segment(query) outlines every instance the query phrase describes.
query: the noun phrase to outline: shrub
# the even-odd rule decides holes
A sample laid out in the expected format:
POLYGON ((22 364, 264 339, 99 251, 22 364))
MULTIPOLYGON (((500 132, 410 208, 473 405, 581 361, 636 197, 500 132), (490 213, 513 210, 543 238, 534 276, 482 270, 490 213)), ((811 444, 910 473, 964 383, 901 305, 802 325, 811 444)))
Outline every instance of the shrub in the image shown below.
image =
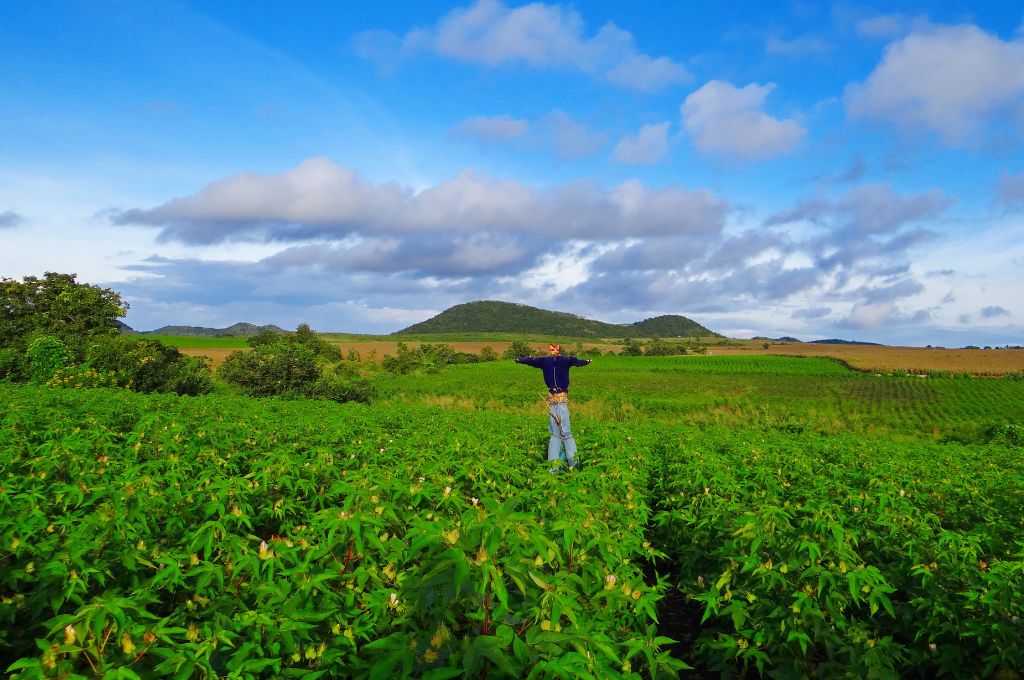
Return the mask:
POLYGON ((450 344, 422 344, 414 349, 410 348, 403 342, 398 342, 396 348, 396 354, 385 356, 382 363, 384 369, 397 374, 404 374, 417 371, 429 373, 435 373, 444 366, 452 364, 476 363, 481 360, 478 356, 470 353, 458 352, 450 344))
POLYGON ((101 373, 107 373, 115 375, 117 383, 138 392, 160 392, 194 396, 208 393, 213 390, 212 376, 205 358, 187 356, 178 351, 155 340, 135 337, 115 336, 96 341, 87 349, 86 360, 87 366, 101 373))
POLYGON ((686 354, 686 349, 682 345, 666 341, 659 338, 653 338, 648 342, 644 348, 644 355, 649 356, 670 356, 686 354))
POLYGON ((321 370, 314 352, 306 345, 285 341, 257 347, 247 351, 243 350, 232 352, 218 370, 218 375, 226 381, 238 387, 251 396, 272 396, 293 393, 306 393, 321 376, 321 370))
POLYGON ((78 365, 60 369, 46 383, 47 387, 76 388, 121 387, 118 381, 118 377, 115 373, 97 370, 86 365, 78 365))
POLYGON ((37 383, 44 383, 49 380, 61 369, 71 363, 73 356, 71 351, 63 341, 56 337, 43 334, 31 342, 26 352, 28 363, 30 381, 37 383))
POLYGON ((485 346, 481 349, 479 357, 481 361, 486 362, 496 361, 499 357, 491 346, 485 346))
POLYGON ((456 352, 452 357, 450 363, 455 364, 462 364, 479 363, 485 361, 480 355, 466 352, 456 352))
POLYGON ((412 372, 420 368, 422 356, 414 350, 409 348, 404 342, 398 342, 396 348, 395 354, 385 356, 382 361, 382 365, 384 369, 390 372, 398 374, 404 374, 412 372))
POLYGON ((316 382, 311 385, 307 395, 313 398, 329 400, 340 403, 354 401, 368 403, 376 397, 376 387, 370 380, 357 376, 343 377, 335 373, 324 373, 316 382))
POLYGON ((627 339, 625 345, 619 353, 622 356, 639 356, 643 355, 643 348, 640 342, 635 339, 627 339))

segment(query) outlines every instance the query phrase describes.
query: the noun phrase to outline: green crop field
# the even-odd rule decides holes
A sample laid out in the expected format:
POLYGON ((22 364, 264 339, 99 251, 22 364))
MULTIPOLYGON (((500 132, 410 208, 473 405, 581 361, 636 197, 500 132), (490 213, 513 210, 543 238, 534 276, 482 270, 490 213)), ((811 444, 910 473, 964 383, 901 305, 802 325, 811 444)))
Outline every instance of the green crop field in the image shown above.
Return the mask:
POLYGON ((246 337, 208 337, 164 335, 146 335, 141 337, 158 341, 171 347, 180 348, 206 349, 210 348, 219 349, 236 349, 248 347, 246 337))
POLYGON ((602 357, 573 372, 573 425, 582 469, 552 476, 544 459, 548 438, 539 371, 507 361, 448 366, 435 373, 373 374, 379 397, 370 405, 212 395, 191 398, 103 389, 60 389, 0 384, 0 654, 13 677, 649 678, 670 677, 1020 677, 1024 657, 1024 380, 883 376, 850 371, 833 360, 767 356, 602 357))

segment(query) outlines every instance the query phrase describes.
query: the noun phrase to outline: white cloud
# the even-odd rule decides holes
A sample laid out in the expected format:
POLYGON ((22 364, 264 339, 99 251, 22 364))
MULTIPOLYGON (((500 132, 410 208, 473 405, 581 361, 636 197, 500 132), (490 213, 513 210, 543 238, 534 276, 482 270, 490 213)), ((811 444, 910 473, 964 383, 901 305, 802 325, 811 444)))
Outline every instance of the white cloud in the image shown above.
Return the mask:
POLYGON ((697 149, 705 153, 722 154, 748 159, 763 159, 784 154, 793 150, 805 136, 806 130, 794 121, 777 119, 763 112, 764 100, 774 88, 774 84, 761 85, 751 84, 740 89, 724 81, 711 81, 687 97, 681 107, 684 126, 691 136, 697 149))
POLYGON ((472 139, 484 142, 506 142, 520 138, 529 130, 529 123, 524 120, 513 118, 507 115, 499 115, 497 116, 475 116, 466 119, 453 128, 452 133, 455 137, 472 139))
POLYGON ((849 117, 887 122, 909 129, 925 129, 937 133, 946 144, 960 146, 968 144, 1002 115, 1024 105, 1024 40, 1005 41, 972 25, 930 27, 913 33, 888 45, 880 63, 865 82, 848 85, 844 96, 849 117))
POLYGON ((563 158, 571 160, 578 160, 594 155, 607 143, 607 135, 599 131, 594 131, 562 111, 556 110, 544 117, 543 122, 548 131, 550 142, 558 154, 563 158))
POLYGON ((645 125, 636 135, 626 135, 619 142, 613 152, 614 159, 620 163, 633 164, 648 164, 658 162, 668 158, 668 136, 669 122, 645 125))
POLYGON ((622 59, 605 73, 605 77, 612 83, 627 88, 634 89, 644 92, 657 92, 671 85, 688 82, 691 78, 684 68, 679 64, 666 57, 653 58, 642 54, 630 54, 622 59))
POLYGON ((835 324, 840 327, 866 330, 876 328, 885 322, 899 315, 899 309, 892 301, 872 304, 855 304, 847 316, 835 324))
POLYGON ((353 48, 358 55, 387 65, 419 49, 427 49, 447 58, 494 67, 508 64, 519 63, 538 68, 574 69, 620 86, 643 91, 656 91, 670 85, 686 81, 690 77, 682 65, 666 57, 652 57, 637 50, 632 34, 608 22, 593 36, 587 37, 582 17, 574 9, 537 2, 513 8, 495 0, 478 0, 474 5, 449 11, 433 28, 412 30, 401 38, 387 31, 370 31, 354 37, 353 48))
POLYGON ((115 223, 159 226, 162 239, 205 245, 233 240, 275 241, 340 240, 353 235, 383 237, 424 236, 428 234, 556 234, 561 238, 615 239, 635 236, 717 232, 721 229, 730 206, 708 190, 690 190, 675 186, 651 190, 634 180, 606 189, 590 182, 574 182, 540 191, 515 181, 489 177, 471 170, 418 192, 391 181, 373 185, 355 171, 323 158, 313 158, 288 171, 274 174, 243 173, 218 180, 190 196, 178 198, 151 209, 134 209, 115 214, 115 223))

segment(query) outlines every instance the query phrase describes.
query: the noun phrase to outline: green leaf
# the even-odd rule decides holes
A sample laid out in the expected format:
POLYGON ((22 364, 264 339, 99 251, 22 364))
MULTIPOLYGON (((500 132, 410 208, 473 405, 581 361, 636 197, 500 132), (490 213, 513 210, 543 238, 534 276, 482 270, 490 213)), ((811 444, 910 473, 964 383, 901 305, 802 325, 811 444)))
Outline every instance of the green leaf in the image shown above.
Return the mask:
POLYGON ((19 670, 29 668, 37 668, 42 664, 38 658, 24 658, 16 661, 6 668, 7 671, 19 670))

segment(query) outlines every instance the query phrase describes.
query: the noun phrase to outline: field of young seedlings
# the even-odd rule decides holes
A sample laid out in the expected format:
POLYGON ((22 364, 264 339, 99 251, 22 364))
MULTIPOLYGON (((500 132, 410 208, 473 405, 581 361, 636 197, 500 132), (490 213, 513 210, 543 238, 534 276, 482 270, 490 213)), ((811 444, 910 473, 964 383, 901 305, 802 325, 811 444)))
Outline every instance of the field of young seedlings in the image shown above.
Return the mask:
POLYGON ((573 422, 583 467, 566 475, 550 475, 543 459, 548 439, 538 372, 509 362, 452 366, 430 375, 380 376, 378 401, 370 405, 234 397, 143 395, 115 389, 57 389, 0 385, 0 657, 13 677, 423 677, 644 678, 702 673, 775 677, 1015 677, 1024 670, 1024 389, 1022 381, 878 376, 856 373, 823 359, 687 356, 664 358, 603 358, 573 372, 573 422))

